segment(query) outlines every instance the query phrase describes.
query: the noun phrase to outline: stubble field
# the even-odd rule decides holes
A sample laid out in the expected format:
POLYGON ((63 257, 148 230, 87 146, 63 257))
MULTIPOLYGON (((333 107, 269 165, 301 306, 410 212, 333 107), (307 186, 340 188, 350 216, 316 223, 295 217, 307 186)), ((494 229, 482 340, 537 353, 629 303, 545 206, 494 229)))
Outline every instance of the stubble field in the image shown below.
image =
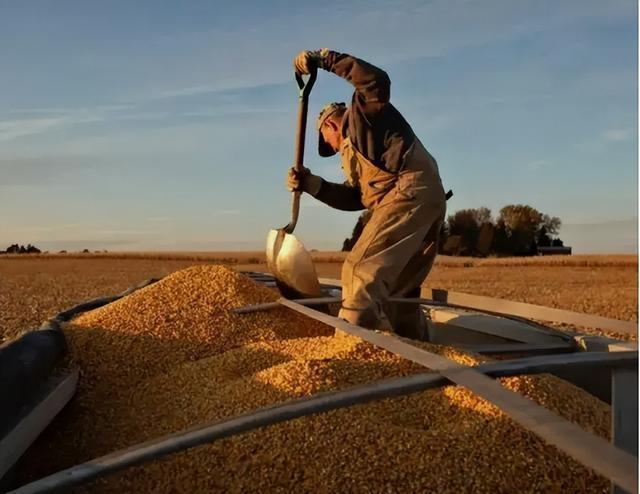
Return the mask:
MULTIPOLYGON (((154 253, 15 256, 0 256, 0 343, 24 331, 38 326, 48 317, 77 303, 93 298, 117 293, 149 277, 161 277, 194 264, 209 263, 229 264, 241 270, 265 271, 264 254, 255 252, 239 253, 154 253)), ((638 321, 638 270, 637 257, 632 255, 610 256, 584 256, 495 259, 478 259, 439 257, 433 270, 425 284, 426 288, 438 288, 531 303, 619 319, 638 321)), ((313 253, 319 276, 338 278, 344 254, 331 252, 313 253)))

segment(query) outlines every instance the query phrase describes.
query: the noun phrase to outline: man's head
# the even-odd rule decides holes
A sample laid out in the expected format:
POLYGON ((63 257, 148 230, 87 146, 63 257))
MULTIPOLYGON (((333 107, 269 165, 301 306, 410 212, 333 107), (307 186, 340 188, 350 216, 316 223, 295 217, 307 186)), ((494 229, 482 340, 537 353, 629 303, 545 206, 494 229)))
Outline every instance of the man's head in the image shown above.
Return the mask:
POLYGON ((345 103, 330 103, 323 108, 320 113, 317 122, 317 127, 319 135, 318 150, 320 156, 325 157, 332 156, 339 151, 342 140, 342 122, 346 109, 345 103))

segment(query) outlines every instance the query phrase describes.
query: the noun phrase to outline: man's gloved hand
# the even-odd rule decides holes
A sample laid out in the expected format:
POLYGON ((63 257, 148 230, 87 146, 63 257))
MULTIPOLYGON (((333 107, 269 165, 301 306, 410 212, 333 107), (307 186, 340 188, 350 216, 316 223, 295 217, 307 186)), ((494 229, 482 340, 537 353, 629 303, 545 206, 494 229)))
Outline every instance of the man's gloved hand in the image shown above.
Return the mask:
POLYGON ((293 63, 295 71, 299 74, 304 75, 310 74, 314 68, 323 68, 324 57, 328 51, 326 48, 318 51, 303 50, 295 57, 293 63))
POLYGON ((313 196, 317 195, 322 184, 322 178, 311 173, 308 168, 304 167, 302 172, 297 172, 293 166, 289 170, 287 177, 287 188, 291 191, 301 191, 306 192, 313 196))

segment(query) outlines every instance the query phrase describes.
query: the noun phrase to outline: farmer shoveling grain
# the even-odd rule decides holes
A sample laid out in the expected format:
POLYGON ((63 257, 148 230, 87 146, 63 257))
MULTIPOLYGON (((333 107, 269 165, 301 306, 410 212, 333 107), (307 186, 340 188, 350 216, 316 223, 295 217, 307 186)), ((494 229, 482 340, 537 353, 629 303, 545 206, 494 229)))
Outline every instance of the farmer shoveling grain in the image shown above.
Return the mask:
POLYGON ((395 332, 403 336, 428 340, 427 322, 418 305, 388 304, 389 297, 419 297, 421 285, 429 273, 436 255, 438 235, 445 216, 446 200, 436 161, 424 147, 397 109, 390 102, 390 80, 384 71, 350 55, 323 49, 319 51, 302 51, 294 60, 295 70, 300 74, 308 74, 318 68, 332 72, 356 86, 351 105, 347 107, 344 103, 331 103, 323 108, 317 121, 319 136, 318 152, 321 156, 328 157, 340 152, 343 171, 347 180, 344 184, 329 183, 306 169, 301 173, 290 168, 287 184, 291 190, 301 190, 334 208, 349 211, 368 209, 372 214, 359 239, 346 259, 342 270, 343 300, 340 317, 354 324, 373 329, 378 328, 385 315, 395 332))

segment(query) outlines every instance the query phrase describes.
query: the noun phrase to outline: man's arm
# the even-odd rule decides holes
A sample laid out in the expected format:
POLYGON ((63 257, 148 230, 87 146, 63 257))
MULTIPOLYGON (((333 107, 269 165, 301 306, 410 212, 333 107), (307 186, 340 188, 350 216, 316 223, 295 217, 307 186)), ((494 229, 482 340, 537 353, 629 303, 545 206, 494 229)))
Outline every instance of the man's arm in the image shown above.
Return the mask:
POLYGON ((346 211, 358 211, 366 208, 361 202, 360 189, 351 186, 347 183, 341 184, 325 181, 323 178, 319 190, 312 196, 335 209, 346 211))
POLYGON ((287 177, 287 188, 292 191, 296 190, 308 193, 308 194, 333 208, 345 211, 357 211, 365 209, 360 197, 360 190, 346 182, 343 184, 334 183, 326 181, 319 176, 312 174, 309 169, 305 167, 300 171, 296 171, 294 167, 290 167, 287 177))
POLYGON ((382 108, 390 99, 390 81, 389 77, 385 71, 365 61, 344 53, 327 50, 325 49, 320 52, 321 59, 320 64, 322 68, 335 74, 351 83, 354 87, 356 91, 356 96, 360 99, 360 103, 366 106, 367 112, 374 112, 382 108))
POLYGON ((415 136, 410 126, 390 102, 390 79, 385 71, 369 63, 350 55, 324 49, 318 52, 318 66, 332 72, 348 81, 354 86, 355 90, 348 112, 347 134, 355 148, 376 166, 391 173, 399 172, 404 165, 404 156, 415 140, 415 136))

